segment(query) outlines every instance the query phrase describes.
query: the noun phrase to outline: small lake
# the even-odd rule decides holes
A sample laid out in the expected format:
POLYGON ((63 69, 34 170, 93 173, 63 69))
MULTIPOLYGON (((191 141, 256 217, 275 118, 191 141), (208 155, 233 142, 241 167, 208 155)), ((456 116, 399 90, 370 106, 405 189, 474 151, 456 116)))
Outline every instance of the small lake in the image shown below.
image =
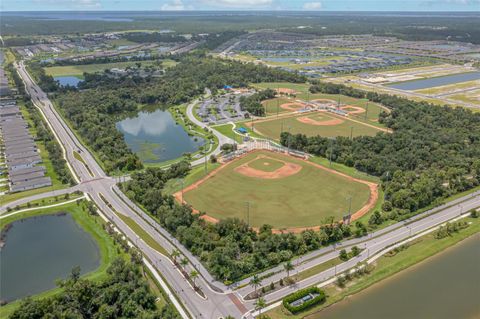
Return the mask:
POLYGON ((140 158, 144 163, 158 163, 174 159, 181 157, 185 153, 192 153, 198 150, 205 143, 204 139, 196 137, 192 137, 187 134, 181 125, 177 125, 169 111, 157 110, 151 113, 141 112, 135 117, 123 120, 117 123, 117 129, 124 134, 124 137, 127 144, 140 158))
POLYGON ((478 271, 480 267, 480 235, 476 234, 444 252, 372 287, 316 314, 306 317, 310 319, 325 319, 348 318, 365 319, 386 318, 390 319, 423 318, 448 319, 459 318, 479 318, 480 314, 480 276, 478 271))
POLYGON ((65 86, 69 85, 72 86, 77 87, 78 83, 82 81, 82 79, 74 76, 58 76, 53 78, 59 82, 60 86, 65 86))
POLYGON ((469 81, 478 80, 480 79, 480 72, 471 72, 467 73, 464 73, 438 77, 432 78, 409 81, 391 84, 387 84, 386 86, 393 88, 404 90, 417 90, 430 88, 440 86, 452 84, 469 81))
POLYGON ((11 301, 40 293, 56 287, 55 280, 64 279, 69 276, 73 267, 80 266, 82 275, 98 268, 100 264, 100 252, 94 239, 76 223, 70 214, 62 214, 60 215, 48 215, 28 218, 13 222, 10 229, 6 232, 4 247, 0 249, 0 300, 11 301))

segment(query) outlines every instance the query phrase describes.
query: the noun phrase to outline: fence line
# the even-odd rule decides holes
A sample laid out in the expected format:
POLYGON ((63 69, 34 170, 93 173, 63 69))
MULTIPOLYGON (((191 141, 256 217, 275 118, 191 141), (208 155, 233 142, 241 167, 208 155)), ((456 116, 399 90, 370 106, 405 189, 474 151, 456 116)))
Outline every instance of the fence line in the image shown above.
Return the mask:
POLYGON ((252 151, 257 150, 266 150, 275 152, 282 153, 306 159, 310 156, 309 154, 301 151, 291 149, 287 147, 281 145, 270 140, 264 139, 254 139, 245 142, 237 147, 238 149, 222 156, 221 161, 223 162, 227 162, 244 155, 252 151))

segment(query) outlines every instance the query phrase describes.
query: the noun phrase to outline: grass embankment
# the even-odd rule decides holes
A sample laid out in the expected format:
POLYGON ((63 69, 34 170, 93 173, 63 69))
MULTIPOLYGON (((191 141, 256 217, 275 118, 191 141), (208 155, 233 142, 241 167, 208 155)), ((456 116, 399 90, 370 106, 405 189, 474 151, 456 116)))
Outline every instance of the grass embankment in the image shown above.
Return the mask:
POLYGON ((13 213, 16 211, 28 208, 32 208, 52 205, 55 204, 59 204, 82 197, 84 195, 80 192, 78 193, 72 193, 61 195, 48 197, 41 199, 31 201, 25 204, 14 206, 16 207, 11 207, 12 211, 4 214, 2 215, 13 213))
MULTIPOLYGON (((9 224, 15 221, 31 217, 54 214, 60 212, 66 212, 70 214, 79 226, 91 235, 95 240, 99 248, 101 258, 99 268, 92 272, 85 275, 84 277, 93 280, 102 280, 106 278, 106 270, 110 264, 115 258, 124 254, 119 252, 112 238, 107 234, 103 228, 104 221, 101 217, 88 214, 83 204, 77 205, 77 203, 72 203, 62 206, 35 210, 17 214, 4 218, 0 220, 0 229, 4 228, 9 224)), ((20 305, 21 301, 16 301, 0 307, 0 318, 5 318, 20 305)), ((55 288, 34 296, 33 299, 47 298, 59 293, 62 288, 55 288)))
POLYGON ((399 252, 392 257, 382 256, 375 263, 375 267, 371 273, 362 277, 356 279, 349 283, 345 288, 341 289, 334 284, 325 287, 325 291, 327 295, 327 299, 325 303, 309 310, 296 315, 290 314, 281 306, 266 313, 273 319, 288 318, 296 319, 303 318, 320 311, 333 304, 342 300, 346 297, 369 287, 376 283, 426 259, 471 236, 480 232, 480 218, 473 219, 468 217, 466 220, 471 222, 470 226, 455 233, 448 237, 441 239, 435 239, 432 233, 426 235, 422 237, 406 249, 399 252))
POLYGON ((152 237, 131 218, 120 213, 117 213, 117 216, 129 227, 148 245, 160 253, 166 256, 169 256, 169 253, 152 237))

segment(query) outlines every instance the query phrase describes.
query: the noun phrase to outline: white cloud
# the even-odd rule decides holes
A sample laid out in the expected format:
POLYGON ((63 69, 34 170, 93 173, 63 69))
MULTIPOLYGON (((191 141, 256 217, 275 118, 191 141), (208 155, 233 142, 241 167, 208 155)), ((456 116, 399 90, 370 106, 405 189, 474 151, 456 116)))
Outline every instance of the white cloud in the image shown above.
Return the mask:
POLYGON ((34 3, 38 3, 43 5, 56 6, 61 6, 66 8, 79 9, 98 9, 102 8, 101 1, 99 0, 33 0, 34 3))
POLYGON ((261 7, 269 6, 273 4, 273 0, 202 0, 202 2, 211 5, 219 6, 224 7, 250 8, 261 7))
POLYGON ((306 10, 320 10, 322 7, 322 3, 320 2, 306 2, 305 4, 304 2, 303 9, 306 10))
POLYGON ((174 0, 170 2, 162 5, 161 8, 161 10, 166 11, 178 11, 187 10, 191 10, 194 8, 190 5, 186 5, 181 1, 183 0, 174 0))

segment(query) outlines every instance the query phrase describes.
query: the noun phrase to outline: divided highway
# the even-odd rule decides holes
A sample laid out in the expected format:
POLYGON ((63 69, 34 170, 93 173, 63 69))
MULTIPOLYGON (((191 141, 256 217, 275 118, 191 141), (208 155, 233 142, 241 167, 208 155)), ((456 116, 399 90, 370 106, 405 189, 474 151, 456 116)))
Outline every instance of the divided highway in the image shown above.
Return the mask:
MULTIPOLYGON (((34 104, 42 113, 64 150, 66 159, 79 184, 66 190, 45 193, 16 201, 0 207, 0 214, 4 213, 8 206, 12 207, 32 200, 60 194, 70 191, 79 190, 85 193, 94 201, 101 211, 144 255, 170 286, 191 317, 198 318, 220 318, 229 315, 238 318, 249 315, 254 306, 252 299, 247 301, 242 298, 253 290, 248 285, 249 277, 234 286, 246 285, 245 287, 235 290, 215 280, 195 257, 152 218, 126 197, 116 185, 115 179, 107 176, 88 149, 80 142, 53 106, 48 97, 33 80, 28 73, 23 61, 15 65, 34 104), (190 260, 189 269, 196 268, 202 276, 197 282, 205 297, 196 293, 170 259, 145 243, 124 221, 121 215, 130 218, 169 252, 176 248, 190 260), (74 156, 74 151, 81 155, 82 161, 74 156)), ((344 263, 315 275, 296 284, 268 294, 265 298, 269 303, 279 300, 295 290, 328 280, 338 273, 356 266, 358 262, 367 260, 371 256, 398 242, 458 216, 470 209, 480 207, 480 192, 477 192, 403 222, 393 225, 362 238, 348 240, 333 246, 323 248, 296 259, 293 264, 298 265, 293 272, 307 269, 336 257, 338 248, 356 245, 364 249, 360 255, 344 263)), ((190 120, 201 127, 209 127, 193 117, 194 102, 187 107, 187 115, 190 120)), ((213 132, 219 140, 219 145, 213 154, 217 155, 220 151, 220 145, 231 141, 213 128, 213 132)), ((271 282, 285 276, 280 265, 273 269, 277 273, 265 281, 271 282)), ((204 158, 192 162, 192 164, 203 164, 204 158)), ((179 303, 174 299, 174 303, 179 308, 179 303)))

